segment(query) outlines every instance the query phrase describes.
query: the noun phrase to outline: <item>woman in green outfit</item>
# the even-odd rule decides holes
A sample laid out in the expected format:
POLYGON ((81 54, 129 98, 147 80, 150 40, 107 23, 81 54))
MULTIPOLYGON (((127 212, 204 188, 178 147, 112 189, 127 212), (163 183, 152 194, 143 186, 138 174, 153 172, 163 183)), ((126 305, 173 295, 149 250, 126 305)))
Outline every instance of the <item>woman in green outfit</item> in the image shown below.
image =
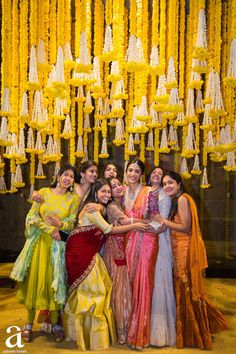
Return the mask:
POLYGON ((73 191, 73 187, 76 170, 73 166, 68 164, 61 168, 54 183, 49 188, 42 188, 39 192, 42 199, 42 203, 34 202, 26 218, 26 242, 22 250, 15 263, 10 277, 20 283, 17 295, 19 302, 23 304, 28 311, 28 320, 22 331, 22 336, 25 342, 31 341, 32 337, 32 328, 36 310, 49 310, 51 314, 51 319, 55 341, 60 343, 64 338, 64 334, 62 329, 58 322, 58 312, 64 305, 66 298, 65 257, 65 242, 61 241, 60 230, 69 231, 73 229, 77 214, 78 208, 78 197, 73 191))

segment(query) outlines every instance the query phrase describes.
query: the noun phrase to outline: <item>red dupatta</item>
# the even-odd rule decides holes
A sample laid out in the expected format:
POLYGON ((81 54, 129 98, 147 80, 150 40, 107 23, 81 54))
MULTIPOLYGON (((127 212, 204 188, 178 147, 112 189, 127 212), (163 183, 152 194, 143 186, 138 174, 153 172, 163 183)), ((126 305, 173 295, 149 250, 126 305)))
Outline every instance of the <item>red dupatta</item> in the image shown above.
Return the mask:
POLYGON ((99 251, 103 243, 104 239, 104 235, 102 231, 93 225, 91 226, 87 226, 81 227, 73 232, 69 238, 66 244, 66 259, 67 279, 69 287, 69 293, 74 289, 85 279, 92 269, 95 263, 95 256, 99 251))

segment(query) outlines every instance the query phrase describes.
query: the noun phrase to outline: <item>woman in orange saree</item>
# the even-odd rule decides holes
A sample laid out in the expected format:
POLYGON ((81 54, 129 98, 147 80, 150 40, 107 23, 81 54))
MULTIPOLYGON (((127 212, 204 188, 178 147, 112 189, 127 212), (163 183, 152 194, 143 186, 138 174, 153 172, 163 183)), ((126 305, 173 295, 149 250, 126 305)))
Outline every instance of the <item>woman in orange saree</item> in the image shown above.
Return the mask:
POLYGON ((180 175, 174 171, 164 174, 162 182, 164 191, 171 197, 172 201, 170 220, 162 218, 158 215, 156 218, 170 228, 172 249, 174 264, 174 281, 176 300, 176 327, 177 333, 176 344, 177 348, 190 347, 197 347, 201 349, 212 349, 212 334, 213 334, 229 328, 224 317, 221 312, 212 306, 208 301, 204 288, 204 271, 207 266, 207 261, 205 248, 200 229, 196 205, 190 195, 184 192, 184 189, 180 175))
MULTIPOLYGON (((128 269, 132 286, 132 303, 128 333, 127 343, 131 348, 139 350, 150 345, 150 323, 152 296, 153 292, 155 267, 158 250, 158 230, 150 229, 151 231, 141 233, 136 231, 132 231, 127 234, 125 242, 125 248, 127 264, 128 269)), ((158 213, 158 192, 153 196, 151 187, 143 186, 140 182, 141 175, 144 173, 144 163, 136 158, 127 165, 126 174, 128 185, 125 191, 125 200, 124 202, 126 215, 131 219, 141 219, 145 222, 150 222, 149 218, 150 214, 154 214, 158 213)))

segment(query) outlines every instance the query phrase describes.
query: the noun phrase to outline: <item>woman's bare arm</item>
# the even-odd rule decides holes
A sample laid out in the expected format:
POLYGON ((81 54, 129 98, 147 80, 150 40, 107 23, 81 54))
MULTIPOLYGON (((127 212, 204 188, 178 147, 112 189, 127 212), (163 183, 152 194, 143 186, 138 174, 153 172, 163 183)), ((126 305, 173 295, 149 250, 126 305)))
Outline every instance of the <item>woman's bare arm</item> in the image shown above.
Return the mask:
POLYGON ((190 206, 188 201, 186 197, 182 195, 181 195, 178 200, 178 212, 180 219, 180 223, 177 223, 173 221, 164 218, 160 215, 156 215, 153 219, 154 220, 164 224, 169 228, 173 230, 182 232, 187 233, 189 232, 191 228, 191 224, 192 220, 190 206))

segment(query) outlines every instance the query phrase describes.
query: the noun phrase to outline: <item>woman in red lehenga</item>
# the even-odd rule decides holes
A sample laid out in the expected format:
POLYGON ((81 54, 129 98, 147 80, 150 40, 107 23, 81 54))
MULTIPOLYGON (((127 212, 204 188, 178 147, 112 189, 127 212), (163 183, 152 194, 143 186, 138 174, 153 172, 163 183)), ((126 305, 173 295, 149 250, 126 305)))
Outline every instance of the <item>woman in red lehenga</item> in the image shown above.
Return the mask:
POLYGON ((156 218, 170 228, 172 249, 174 264, 174 281, 176 300, 176 327, 177 333, 176 344, 177 348, 190 347, 197 347, 201 349, 212 349, 212 334, 229 328, 224 317, 221 312, 212 306, 208 301, 204 288, 204 271, 207 266, 207 261, 205 247, 203 242, 195 203, 189 194, 185 193, 181 178, 179 174, 175 172, 169 172, 164 175, 162 182, 164 191, 171 197, 172 201, 170 220, 164 219, 158 215, 156 218))
MULTIPOLYGON (((131 348, 139 350, 150 345, 150 323, 152 296, 154 285, 154 279, 155 267, 158 250, 158 237, 157 233, 162 231, 160 228, 155 230, 141 233, 142 232, 132 231, 127 234, 125 244, 125 248, 127 264, 132 286, 132 304, 127 342, 131 348)), ((144 186, 140 183, 140 179, 144 171, 144 164, 138 158, 128 163, 126 170, 126 175, 128 186, 125 191, 125 212, 128 217, 132 219, 140 219, 149 222, 148 218, 153 214, 158 213, 158 192, 154 195, 150 186, 144 186)))

